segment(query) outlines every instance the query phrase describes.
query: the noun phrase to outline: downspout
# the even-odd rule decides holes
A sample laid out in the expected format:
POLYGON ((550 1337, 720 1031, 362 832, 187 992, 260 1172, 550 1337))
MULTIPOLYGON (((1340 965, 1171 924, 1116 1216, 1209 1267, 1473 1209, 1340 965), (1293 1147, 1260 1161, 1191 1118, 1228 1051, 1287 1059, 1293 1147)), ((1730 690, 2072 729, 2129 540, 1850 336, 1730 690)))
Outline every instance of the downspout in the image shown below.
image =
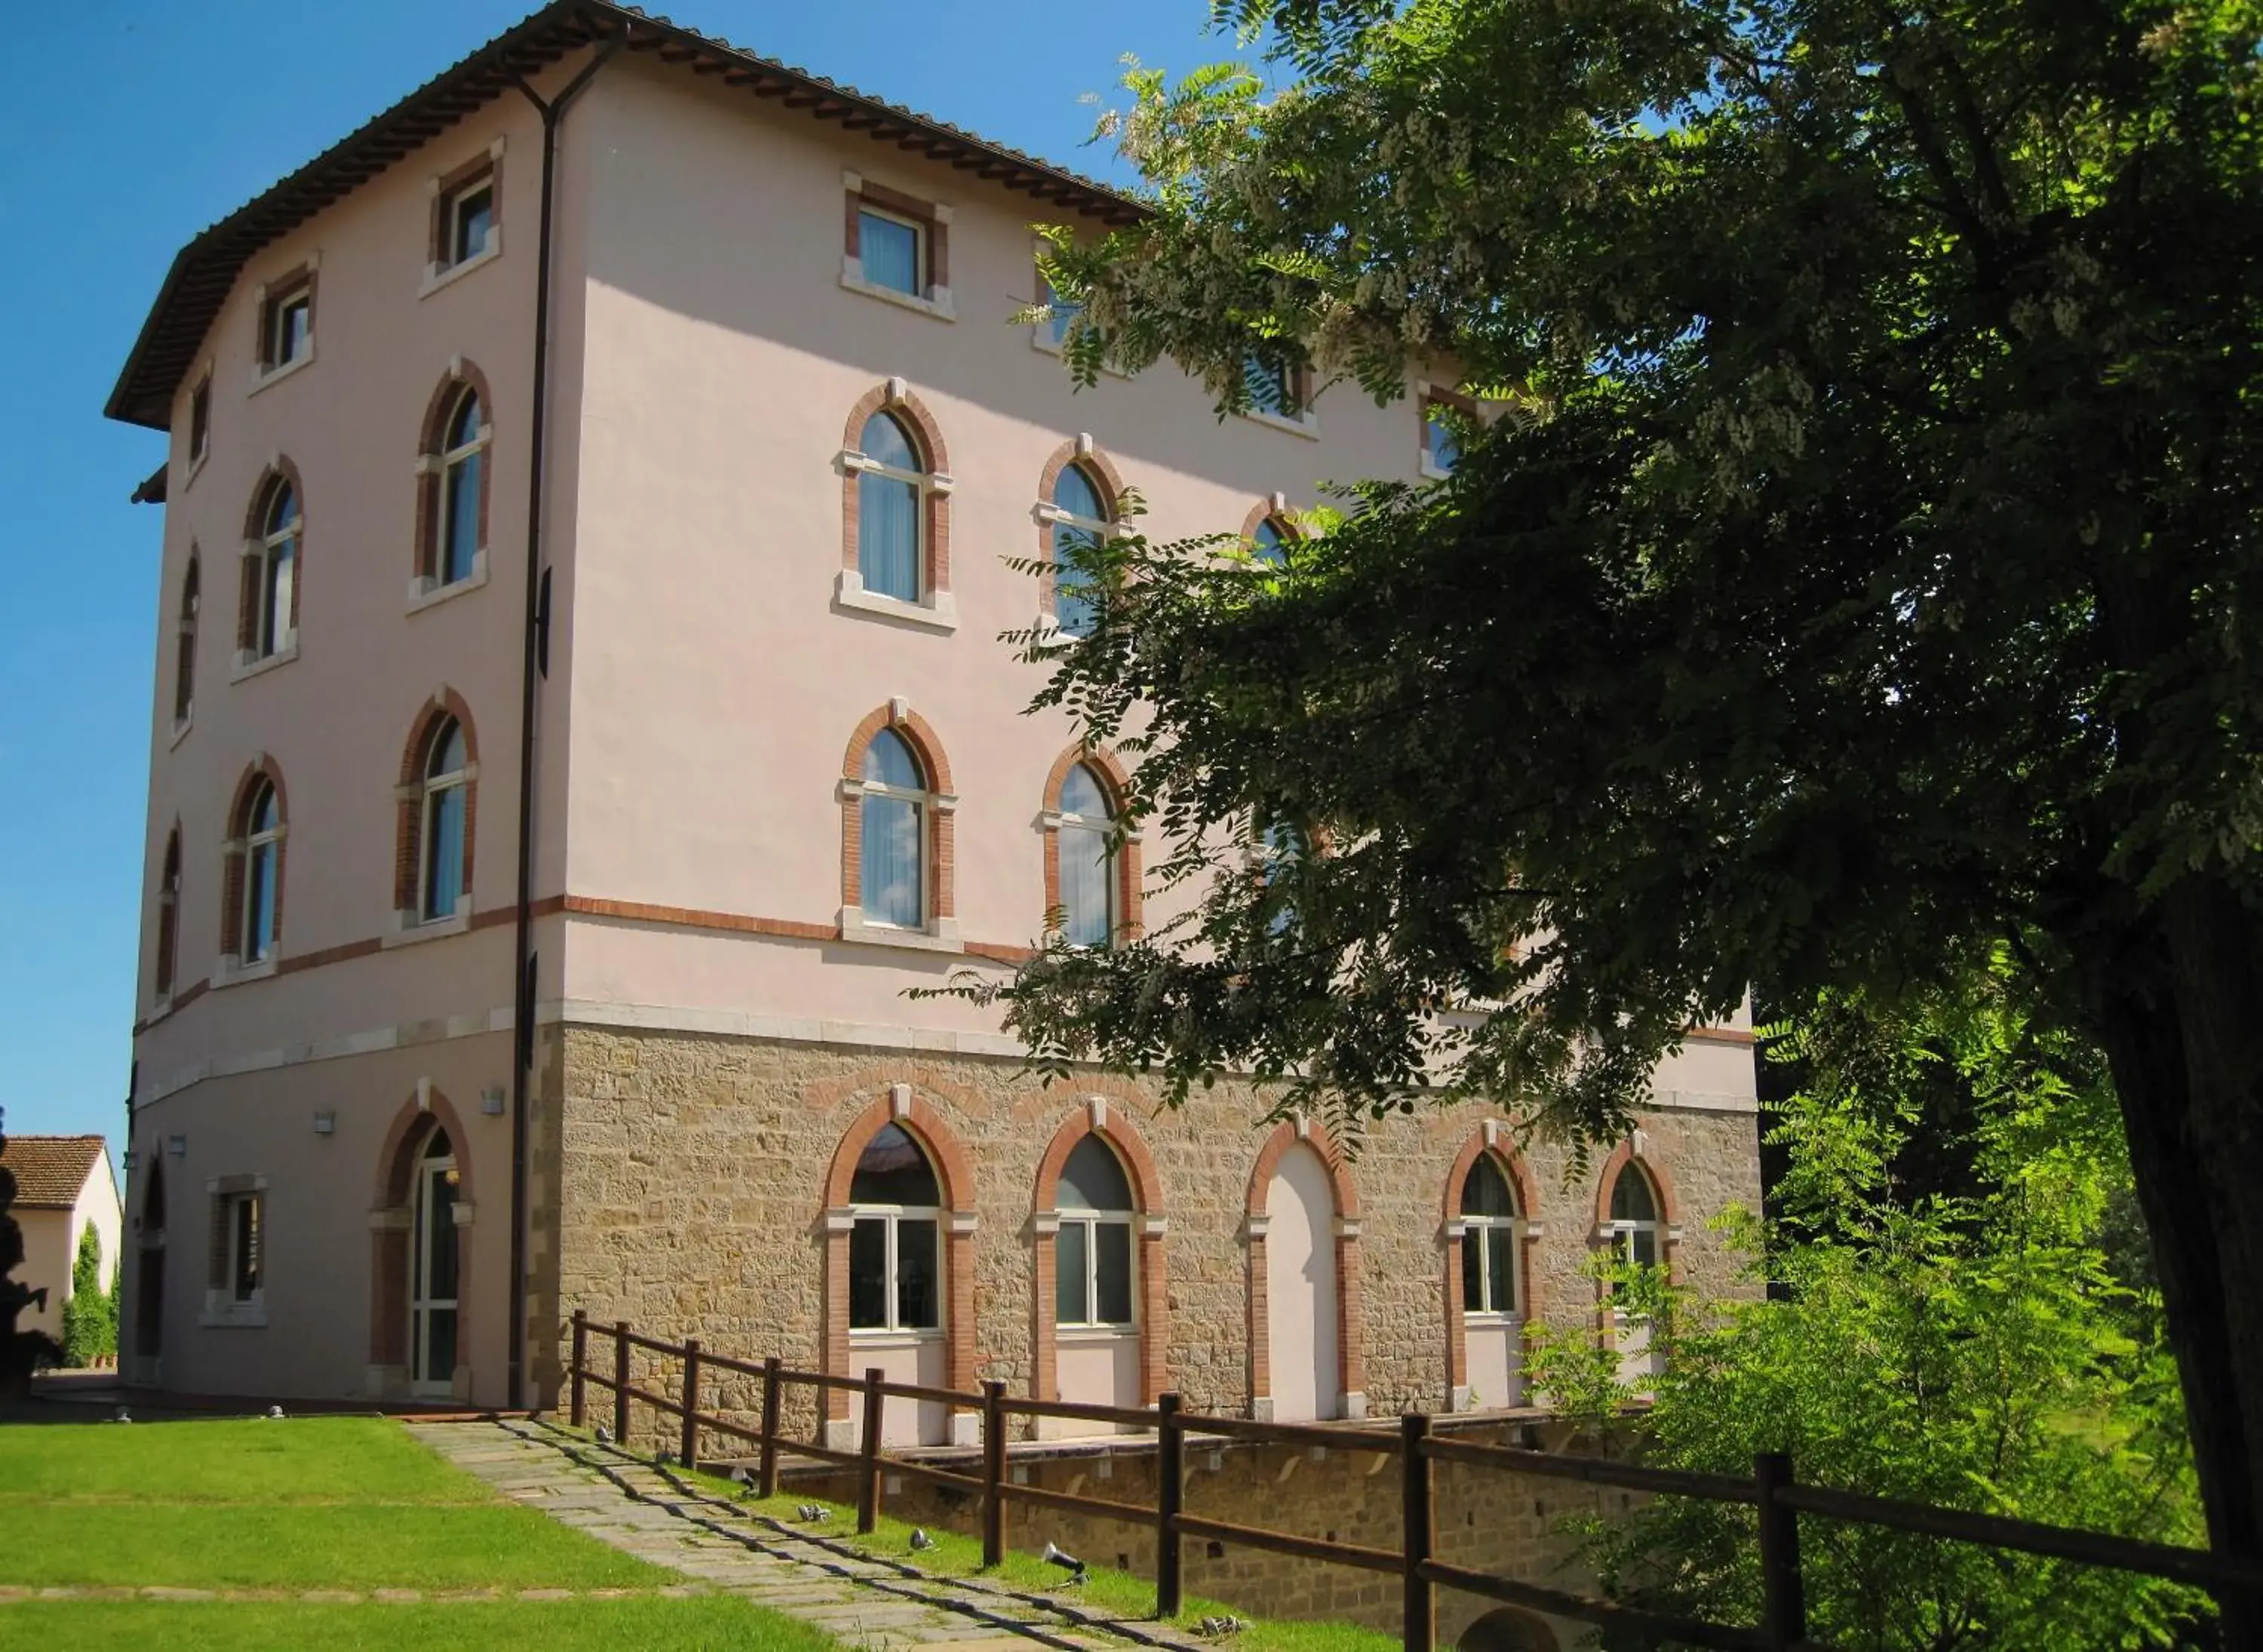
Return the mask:
POLYGON ((549 587, 543 564, 544 494, 557 134, 565 111, 618 48, 612 39, 551 100, 545 101, 522 76, 514 82, 543 120, 543 142, 531 390, 517 838, 512 1080, 508 1405, 517 1410, 525 1405, 528 1110, 535 1047, 534 1025, 537 961, 532 945, 536 716, 539 678, 547 675, 549 587))

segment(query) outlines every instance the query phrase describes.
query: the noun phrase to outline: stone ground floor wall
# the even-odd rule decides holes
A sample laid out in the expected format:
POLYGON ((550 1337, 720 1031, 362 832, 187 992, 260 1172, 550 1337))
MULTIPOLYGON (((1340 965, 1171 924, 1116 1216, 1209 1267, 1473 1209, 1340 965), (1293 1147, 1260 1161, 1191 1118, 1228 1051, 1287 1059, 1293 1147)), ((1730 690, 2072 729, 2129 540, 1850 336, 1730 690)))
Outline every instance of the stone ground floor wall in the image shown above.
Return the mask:
MULTIPOLYGON (((1189 1440, 1184 1506, 1189 1513, 1220 1521, 1388 1550, 1401 1547, 1403 1482, 1394 1453, 1189 1440)), ((1580 1514, 1616 1513, 1629 1503, 1625 1494, 1525 1474, 1442 1462, 1435 1466, 1435 1555, 1442 1561, 1572 1592, 1587 1592, 1593 1577, 1577 1565, 1564 1522, 1580 1514)), ((1398 1578, 1233 1544, 1185 1539, 1182 1557, 1185 1589, 1254 1616, 1356 1623, 1390 1633, 1400 1628, 1403 1596, 1398 1578)), ((1048 1540, 1084 1560, 1152 1578, 1155 1558, 1153 1525, 1015 1503, 1009 1506, 1009 1546, 1040 1553, 1048 1540)), ((1151 1445, 1016 1455, 1009 1472, 1022 1483, 1153 1509, 1157 1457, 1151 1445)), ((980 1500, 907 1475, 885 1475, 885 1511, 902 1520, 980 1535, 980 1500)), ((1456 1646, 1477 1620, 1498 1611, 1494 1602, 1443 1589, 1435 1597, 1439 1644, 1456 1646)), ((856 1500, 853 1474, 825 1470, 787 1476, 787 1489, 847 1504, 856 1500)), ((1522 1641, 1536 1652, 1580 1646, 1586 1628, 1563 1621, 1535 1618, 1522 1641)), ((1523 1444, 1531 1437, 1523 1423, 1454 1424, 1454 1438, 1481 1443, 1523 1444)), ((1560 1431, 1542 1425, 1540 1445, 1560 1447, 1560 1431)), ((977 1462, 937 1465, 980 1474, 977 1462)))
MULTIPOLYGON (((1043 1365, 1039 1171, 1099 1112, 1119 1154, 1139 1168, 1160 1287, 1144 1299, 1153 1387, 1178 1391, 1190 1409, 1247 1414, 1269 1388, 1260 1262, 1265 1168, 1297 1139, 1293 1128, 1264 1123, 1268 1104, 1251 1085, 1227 1081, 1169 1111, 1138 1084, 1092 1073, 1051 1084, 1021 1073, 1016 1061, 721 1036, 566 1026, 546 1053, 544 1110, 535 1131, 538 1385, 557 1395, 563 1320, 575 1308, 671 1340, 696 1335, 712 1351, 851 1373, 863 1365, 846 1340, 843 1294, 829 1276, 846 1250, 827 1213, 841 1200, 842 1145, 894 1118, 919 1134, 951 1183, 951 1388, 995 1379, 1028 1394, 1043 1365)), ((1598 1195, 1631 1153, 1665 1196, 1673 1264, 1683 1280, 1715 1295, 1742 1291, 1735 1258, 1709 1222, 1732 1202, 1759 1203, 1755 1117, 1751 1112, 1658 1106, 1644 1115, 1634 1141, 1580 1170, 1548 1142, 1517 1150, 1507 1115, 1475 1103, 1376 1123, 1354 1148, 1310 1131, 1333 1165, 1348 1389, 1371 1416, 1451 1409, 1449 1281, 1458 1264, 1448 1190, 1492 1120, 1525 1203, 1524 1299, 1543 1318, 1595 1318, 1598 1287, 1581 1270, 1598 1244, 1598 1195)))

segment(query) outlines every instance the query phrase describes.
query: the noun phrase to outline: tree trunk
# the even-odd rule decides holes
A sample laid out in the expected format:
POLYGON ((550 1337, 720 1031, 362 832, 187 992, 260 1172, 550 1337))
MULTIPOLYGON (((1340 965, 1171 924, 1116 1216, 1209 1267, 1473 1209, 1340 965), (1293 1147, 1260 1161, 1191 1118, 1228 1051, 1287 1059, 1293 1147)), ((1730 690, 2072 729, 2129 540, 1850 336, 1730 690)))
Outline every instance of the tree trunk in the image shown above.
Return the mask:
MULTIPOLYGON (((2234 891, 2220 884, 2189 879, 2166 894, 2132 946, 2116 948, 2093 981, 2100 1027, 2125 1124, 2138 1197, 2151 1236, 2172 1344, 2177 1356, 2212 1547, 2225 1554, 2263 1561, 2263 934, 2234 891)), ((2263 1600, 2223 1598, 2224 1647, 2263 1647, 2263 1600)), ((2093 959, 2100 941, 2085 937, 2093 959)))

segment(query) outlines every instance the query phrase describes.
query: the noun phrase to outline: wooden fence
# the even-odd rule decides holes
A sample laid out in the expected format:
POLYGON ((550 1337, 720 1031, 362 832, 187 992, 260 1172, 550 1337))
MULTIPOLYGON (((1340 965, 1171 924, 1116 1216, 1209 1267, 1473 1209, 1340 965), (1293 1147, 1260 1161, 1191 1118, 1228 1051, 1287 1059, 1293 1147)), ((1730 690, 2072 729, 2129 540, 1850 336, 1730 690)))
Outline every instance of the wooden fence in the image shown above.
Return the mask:
POLYGON ((753 1362, 637 1334, 625 1321, 604 1326, 576 1309, 572 1317, 568 1415, 574 1427, 585 1426, 587 1384, 611 1391, 614 1438, 625 1446, 635 1402, 681 1420, 678 1459, 695 1469, 703 1428, 755 1446, 758 1495, 776 1495, 781 1451, 855 1471, 859 1532, 871 1532, 880 1511, 883 1472, 909 1475, 980 1499, 985 1566, 1003 1561, 1006 1505, 1018 1502, 1151 1526, 1155 1533, 1157 1614, 1174 1617, 1182 1609, 1182 1539, 1211 1540, 1398 1576, 1403 1584, 1403 1644, 1413 1652, 1431 1652, 1435 1586, 1662 1641, 1735 1652, 1828 1652, 1807 1638, 1797 1519, 1802 1513, 2165 1578, 2217 1592, 2263 1595, 2263 1564, 2195 1549, 1801 1484, 1787 1453, 1758 1454, 1751 1477, 1665 1468, 1441 1437, 1428 1414, 1404 1415, 1395 1429, 1277 1423, 1184 1411, 1175 1393, 1143 1409, 1009 1396, 1000 1381, 984 1381, 980 1394, 891 1381, 877 1368, 860 1378, 789 1369, 776 1357, 753 1362), (1753 1507, 1757 1514, 1764 1612, 1758 1626, 1732 1626, 1679 1619, 1435 1560, 1433 1465, 1442 1462, 1753 1507), (1183 1509, 1185 1440, 1191 1435, 1392 1454, 1399 1461, 1403 1489, 1402 1545, 1389 1550, 1196 1517, 1183 1509), (1158 1441, 1157 1496, 1153 1508, 1011 1482, 1006 1471, 1008 1417, 1063 1418, 1153 1431, 1158 1441), (969 1474, 881 1452, 882 1408, 889 1396, 979 1412, 981 1421, 980 1474, 969 1474), (861 1395, 859 1444, 855 1451, 784 1435, 781 1409, 790 1386, 813 1389, 821 1434, 829 1391, 861 1395), (700 1409, 702 1374, 713 1370, 761 1380, 758 1428, 700 1409), (631 1357, 636 1348, 680 1366, 679 1399, 631 1383, 631 1357), (590 1337, 612 1340, 611 1372, 590 1366, 590 1337))

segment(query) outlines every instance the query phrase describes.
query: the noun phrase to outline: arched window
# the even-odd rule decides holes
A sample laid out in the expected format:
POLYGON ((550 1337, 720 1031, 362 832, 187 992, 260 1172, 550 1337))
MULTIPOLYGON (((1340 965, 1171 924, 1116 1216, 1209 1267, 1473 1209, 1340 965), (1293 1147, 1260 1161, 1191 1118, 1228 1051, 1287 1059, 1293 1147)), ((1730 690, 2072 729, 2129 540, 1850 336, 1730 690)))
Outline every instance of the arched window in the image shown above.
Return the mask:
POLYGON ((1084 465, 1073 464, 1064 467, 1056 481, 1049 504, 1052 509, 1053 616, 1062 633, 1080 637, 1091 634, 1095 618, 1088 575, 1073 565, 1072 558, 1080 547, 1095 545, 1106 537, 1111 527, 1109 508, 1099 486, 1084 465))
POLYGON ((849 1249, 849 1322, 851 1331, 913 1331, 941 1329, 943 1301, 939 1232, 943 1199, 936 1171, 917 1141, 898 1124, 883 1125, 862 1150, 850 1185, 851 1222, 849 1249))
POLYGON ((1133 1228, 1135 1216, 1133 1194, 1124 1168, 1100 1134, 1085 1134, 1063 1163, 1057 1192, 1059 1223, 1055 1243, 1055 1313, 1059 1328, 1124 1329, 1134 1322, 1133 1228))
POLYGON ((177 659, 173 719, 177 728, 189 721, 193 705, 195 658, 200 581, 199 559, 193 550, 184 578, 177 625, 177 659))
POLYGON ((242 885, 237 958, 240 964, 249 966, 272 957, 278 936, 279 911, 279 854, 283 824, 277 793, 271 782, 263 777, 256 781, 242 816, 242 885))
POLYGON ((259 533, 248 548, 247 620, 243 645, 251 659, 264 659, 280 654, 295 641, 295 583, 302 523, 300 507, 295 489, 287 478, 278 476, 271 482, 257 519, 259 533))
POLYGON ((1275 518, 1269 516, 1261 521, 1249 536, 1254 557, 1258 562, 1273 566, 1285 566, 1287 560, 1286 545, 1290 536, 1275 518))
POLYGON ((440 482, 435 504, 433 576, 440 586, 454 584, 474 577, 485 548, 485 456, 489 433, 482 420, 482 407, 476 388, 465 385, 445 428, 439 455, 440 482))
POLYGON ((1656 1193, 1649 1177, 1638 1164, 1630 1161, 1620 1168, 1610 1195, 1609 1230, 1610 1243, 1623 1261, 1651 1267, 1659 1264, 1663 1256, 1663 1230, 1656 1193))
POLYGON ((1518 1217, 1513 1190, 1496 1159, 1487 1152, 1476 1158, 1464 1179, 1458 1207, 1463 1225, 1462 1250, 1463 1304, 1467 1315, 1515 1314, 1519 1306, 1516 1258, 1518 1217))
POLYGON ((412 1393, 441 1397, 452 1393, 458 1362, 460 1260, 460 1242, 455 1214, 459 1195, 459 1173, 452 1143, 445 1129, 434 1127, 416 1166, 411 1235, 409 1328, 412 1393))
POLYGON ((857 569, 864 591, 908 602, 919 602, 922 593, 922 569, 924 559, 923 495, 931 480, 925 460, 909 431, 894 414, 880 410, 867 419, 859 438, 860 466, 857 479, 857 569))
POLYGON ((1114 815, 1106 787, 1088 764, 1079 764, 1071 769, 1062 786, 1059 808, 1059 901, 1066 938, 1076 946, 1105 946, 1111 943, 1119 921, 1117 854, 1109 840, 1114 815))
POLYGON ((463 726, 451 715, 437 724, 430 736, 422 781, 418 913, 422 922, 454 917, 466 888, 468 760, 463 726))
POLYGON ((882 728, 872 735, 864 752, 861 810, 861 902, 864 921, 908 929, 923 928, 927 916, 924 853, 929 795, 928 779, 909 744, 893 729, 882 728))
POLYGON ((176 983, 182 850, 177 825, 169 835, 161 873, 154 969, 154 989, 158 998, 169 997, 176 983))

